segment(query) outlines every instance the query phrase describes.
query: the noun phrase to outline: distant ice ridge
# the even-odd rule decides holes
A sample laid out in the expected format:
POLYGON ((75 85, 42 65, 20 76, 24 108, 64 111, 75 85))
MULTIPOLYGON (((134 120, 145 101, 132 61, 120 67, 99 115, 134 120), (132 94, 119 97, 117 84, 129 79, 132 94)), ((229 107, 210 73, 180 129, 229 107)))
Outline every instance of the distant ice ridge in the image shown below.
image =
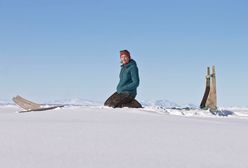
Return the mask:
MULTIPOLYGON (((178 105, 178 104, 171 101, 164 99, 166 100, 154 100, 140 101, 143 107, 150 107, 156 109, 177 108, 198 108, 196 105, 192 104, 178 105)), ((58 100, 47 102, 49 104, 62 104, 80 106, 103 106, 104 102, 91 100, 79 98, 73 98, 71 99, 66 99, 58 100)))
POLYGON ((174 102, 170 101, 166 99, 162 100, 162 99, 159 100, 151 100, 141 101, 141 104, 145 107, 164 108, 162 109, 169 108, 194 108, 194 109, 199 107, 193 104, 188 104, 180 105, 174 102))
POLYGON ((14 105, 14 103, 10 101, 4 100, 0 100, 0 104, 1 106, 10 105, 14 105))
POLYGON ((74 98, 70 99, 66 99, 51 101, 47 103, 50 104, 62 104, 76 106, 100 106, 104 103, 97 101, 90 100, 79 98, 74 98))

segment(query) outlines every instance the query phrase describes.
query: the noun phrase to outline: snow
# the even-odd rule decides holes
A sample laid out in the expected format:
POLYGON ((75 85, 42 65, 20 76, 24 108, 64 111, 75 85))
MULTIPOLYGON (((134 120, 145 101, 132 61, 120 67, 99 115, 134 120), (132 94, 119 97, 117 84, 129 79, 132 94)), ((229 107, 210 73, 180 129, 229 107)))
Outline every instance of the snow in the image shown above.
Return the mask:
POLYGON ((143 109, 114 109, 101 106, 102 105, 95 105, 69 106, 64 108, 47 111, 38 112, 16 113, 21 109, 14 105, 0 105, 0 163, 1 167, 15 168, 47 168, 51 167, 68 168, 125 168, 129 167, 134 168, 199 168, 219 168, 223 167, 228 168, 248 168, 247 158, 248 154, 248 137, 247 133, 248 125, 248 108, 233 108, 221 110, 224 112, 233 112, 228 115, 213 115, 207 111, 199 110, 195 109, 191 110, 184 110, 164 108, 157 108, 154 106, 147 106, 143 109))

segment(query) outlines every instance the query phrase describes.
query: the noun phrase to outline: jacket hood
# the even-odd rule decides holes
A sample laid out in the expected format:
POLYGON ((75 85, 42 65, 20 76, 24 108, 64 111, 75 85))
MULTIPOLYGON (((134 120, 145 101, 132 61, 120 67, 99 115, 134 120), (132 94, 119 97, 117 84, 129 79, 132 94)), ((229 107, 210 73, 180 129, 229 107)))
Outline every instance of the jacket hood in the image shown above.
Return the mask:
POLYGON ((126 67, 127 68, 131 66, 136 66, 137 65, 135 60, 131 59, 130 60, 128 64, 122 64, 121 67, 126 67))

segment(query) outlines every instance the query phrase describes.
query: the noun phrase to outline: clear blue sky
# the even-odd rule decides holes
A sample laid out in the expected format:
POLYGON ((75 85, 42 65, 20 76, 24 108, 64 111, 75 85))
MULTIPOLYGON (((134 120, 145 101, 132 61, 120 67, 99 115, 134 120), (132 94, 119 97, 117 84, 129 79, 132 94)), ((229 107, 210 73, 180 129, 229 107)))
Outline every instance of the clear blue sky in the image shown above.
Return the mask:
POLYGON ((90 0, 0 0, 0 99, 10 99, 17 94, 39 101, 43 101, 77 97, 88 99, 104 101, 116 88, 120 66, 119 59, 119 50, 128 49, 139 66, 141 82, 138 91, 138 100, 157 99, 167 99, 179 103, 190 103, 199 104, 204 92, 205 74, 207 65, 216 65, 217 73, 218 100, 220 106, 233 105, 248 105, 248 65, 248 0, 191 0, 187 1, 183 0, 168 1, 164 0, 137 0, 104 0, 100 1, 90 0))

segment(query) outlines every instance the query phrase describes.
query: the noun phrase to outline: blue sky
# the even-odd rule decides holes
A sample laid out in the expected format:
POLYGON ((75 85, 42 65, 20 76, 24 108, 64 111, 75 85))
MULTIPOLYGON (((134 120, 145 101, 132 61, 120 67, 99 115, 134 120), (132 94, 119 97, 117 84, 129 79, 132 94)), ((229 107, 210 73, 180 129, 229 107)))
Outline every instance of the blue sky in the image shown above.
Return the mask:
POLYGON ((17 94, 39 101, 79 97, 87 99, 104 101, 115 89, 118 82, 118 76, 120 68, 119 57, 119 50, 128 49, 138 64, 140 73, 141 82, 138 91, 137 99, 141 100, 154 99, 167 99, 179 103, 190 103, 199 104, 203 95, 204 90, 206 67, 212 65, 216 65, 218 101, 220 106, 235 105, 243 106, 248 104, 248 79, 247 75, 248 69, 247 63, 248 59, 248 2, 244 0, 192 0, 158 1, 104 0, 100 1, 90 0, 86 1, 72 0, 0 0, 0 99, 8 100, 17 94))

